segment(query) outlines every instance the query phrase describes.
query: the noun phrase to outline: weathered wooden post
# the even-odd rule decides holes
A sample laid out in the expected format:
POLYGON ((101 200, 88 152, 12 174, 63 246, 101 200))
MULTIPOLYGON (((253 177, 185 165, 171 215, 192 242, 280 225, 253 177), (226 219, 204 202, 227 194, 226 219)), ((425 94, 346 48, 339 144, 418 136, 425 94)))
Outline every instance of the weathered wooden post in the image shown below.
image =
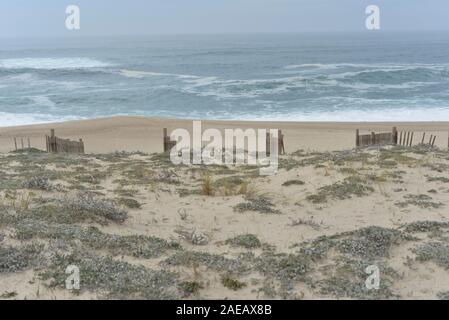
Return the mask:
POLYGON ((48 151, 53 152, 57 152, 56 142, 55 133, 55 129, 51 129, 50 136, 50 144, 49 142, 50 150, 48 151))
POLYGON ((432 147, 434 147, 434 143, 435 143, 436 136, 434 136, 432 143, 432 147))
POLYGON ((17 141, 16 137, 14 137, 15 151, 17 151, 17 141))
POLYGON ((407 137, 405 146, 409 146, 410 132, 407 132, 407 137))
POLYGON ((395 145, 399 144, 398 143, 398 134, 397 127, 393 127, 392 132, 392 143, 395 145))
POLYGON ((424 131, 421 144, 424 144, 425 137, 426 133, 424 131))
POLYGON ((409 145, 411 148, 413 140, 414 132, 411 133, 410 145, 409 145))
POLYGON ((277 131, 277 139, 278 151, 278 155, 282 154, 281 153, 281 148, 280 146, 281 142, 280 138, 281 140, 281 134, 279 128, 277 131))
POLYGON ((80 137, 79 142, 79 153, 84 154, 85 152, 84 147, 84 143, 82 139, 80 137))
POLYGON ((266 135, 266 153, 267 155, 270 154, 271 150, 271 144, 270 142, 271 136, 269 132, 267 132, 266 135))
POLYGON ((359 133, 359 129, 356 129, 356 147, 359 147, 360 146, 359 133))
POLYGON ((375 132, 371 132, 371 144, 376 144, 376 137, 375 132))
POLYGON ((284 155, 285 154, 284 139, 284 135, 282 134, 282 130, 278 130, 278 150, 280 155, 284 155))
POLYGON ((167 138, 168 132, 167 128, 163 128, 163 149, 164 153, 167 152, 167 138))

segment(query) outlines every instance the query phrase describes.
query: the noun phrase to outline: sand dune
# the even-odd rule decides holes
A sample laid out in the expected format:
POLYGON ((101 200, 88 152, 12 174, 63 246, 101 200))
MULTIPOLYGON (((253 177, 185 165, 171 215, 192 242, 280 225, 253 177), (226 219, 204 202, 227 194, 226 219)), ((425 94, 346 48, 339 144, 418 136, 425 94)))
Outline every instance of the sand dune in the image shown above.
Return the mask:
MULTIPOLYGON (((60 137, 85 139, 87 156, 60 156, 38 152, 0 153, 0 251, 0 299, 103 299, 108 298, 181 299, 263 299, 425 299, 446 298, 449 294, 448 262, 449 216, 446 206, 449 202, 448 151, 421 147, 407 148, 373 148, 329 153, 325 151, 354 148, 356 130, 391 131, 392 123, 281 123, 205 121, 204 128, 280 128, 285 132, 287 155, 280 156, 279 171, 275 176, 260 176, 258 168, 247 166, 175 166, 165 154, 123 153, 98 154, 118 150, 156 152, 162 151, 162 129, 191 128, 192 121, 135 117, 113 118, 7 128, 0 128, 0 147, 3 152, 13 149, 12 137, 30 136, 34 147, 44 148, 44 136, 52 127, 60 137), (65 289, 66 268, 69 264, 78 266, 83 274, 81 292, 75 293, 65 289), (367 275, 365 267, 378 266, 381 278, 379 291, 365 288, 367 275), (53 259, 57 254, 63 254, 64 260, 53 259), (104 267, 112 273, 104 276, 104 267)), ((396 125, 399 130, 425 131, 437 135, 437 145, 445 147, 449 123, 401 123, 396 125)))

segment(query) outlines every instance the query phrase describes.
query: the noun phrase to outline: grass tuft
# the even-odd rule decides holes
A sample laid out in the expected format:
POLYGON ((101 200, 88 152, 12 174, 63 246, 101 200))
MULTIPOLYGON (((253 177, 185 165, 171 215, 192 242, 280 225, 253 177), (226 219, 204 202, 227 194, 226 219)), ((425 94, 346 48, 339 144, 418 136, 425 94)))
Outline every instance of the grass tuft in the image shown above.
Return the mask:
POLYGON ((241 289, 247 286, 247 284, 243 282, 241 282, 233 278, 228 274, 225 275, 221 277, 221 282, 223 285, 225 287, 231 290, 236 291, 241 289))
POLYGON ((256 235, 250 234, 243 234, 245 235, 241 235, 228 239, 227 239, 225 243, 234 247, 242 247, 248 249, 260 248, 262 246, 261 242, 257 237, 256 235))

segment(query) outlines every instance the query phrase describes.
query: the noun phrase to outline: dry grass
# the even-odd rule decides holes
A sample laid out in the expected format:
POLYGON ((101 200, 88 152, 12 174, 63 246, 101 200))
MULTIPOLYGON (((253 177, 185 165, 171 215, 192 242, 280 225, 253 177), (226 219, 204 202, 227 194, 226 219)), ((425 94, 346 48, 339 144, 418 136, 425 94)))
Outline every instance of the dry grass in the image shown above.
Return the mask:
POLYGON ((207 196, 213 196, 214 194, 214 190, 212 184, 212 179, 211 177, 208 173, 204 173, 201 180, 201 194, 207 196))

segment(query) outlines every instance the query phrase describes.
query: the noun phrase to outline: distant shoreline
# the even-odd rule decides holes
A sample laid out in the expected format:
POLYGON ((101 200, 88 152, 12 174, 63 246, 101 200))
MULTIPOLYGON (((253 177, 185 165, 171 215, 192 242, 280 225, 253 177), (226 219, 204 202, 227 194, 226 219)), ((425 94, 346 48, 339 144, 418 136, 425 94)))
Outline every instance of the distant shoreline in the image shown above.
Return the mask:
MULTIPOLYGON (((15 126, 11 127, 0 127, 0 152, 8 152, 13 150, 13 137, 30 137, 32 146, 45 150, 45 134, 48 134, 51 128, 55 129, 57 135, 64 138, 77 139, 82 138, 85 142, 87 153, 105 153, 117 151, 140 151, 149 153, 162 151, 162 129, 166 127, 169 131, 179 128, 192 129, 192 120, 135 116, 119 116, 113 117, 52 123, 15 126)), ((449 121, 436 122, 296 122, 262 121, 214 120, 202 120, 203 128, 216 128, 220 130, 239 128, 245 129, 250 128, 281 129, 285 135, 286 149, 288 153, 299 149, 325 151, 352 149, 355 145, 355 130, 359 128, 362 132, 381 131, 390 131, 394 125, 400 130, 416 132, 419 137, 422 132, 428 132, 437 136, 435 145, 441 148, 447 148, 449 125, 449 121)))

